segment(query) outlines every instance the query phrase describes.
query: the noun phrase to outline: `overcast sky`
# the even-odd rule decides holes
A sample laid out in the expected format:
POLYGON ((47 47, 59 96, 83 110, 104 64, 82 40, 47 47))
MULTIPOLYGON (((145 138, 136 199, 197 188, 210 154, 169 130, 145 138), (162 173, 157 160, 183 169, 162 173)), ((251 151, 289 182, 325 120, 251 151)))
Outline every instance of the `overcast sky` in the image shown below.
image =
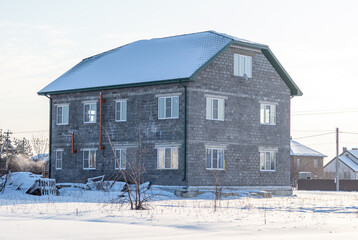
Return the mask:
POLYGON ((34 134, 48 133, 49 103, 48 98, 35 94, 41 89, 84 58, 122 45, 140 39, 147 39, 208 30, 214 30, 268 45, 291 76, 304 93, 303 97, 294 97, 291 102, 291 134, 294 139, 329 156, 327 161, 335 155, 335 128, 339 127, 341 131, 352 133, 340 133, 340 147, 358 147, 358 108, 357 104, 358 29, 357 1, 301 1, 278 0, 246 1, 207 1, 184 0, 176 1, 91 1, 87 0, 77 1, 35 1, 8 1, 0 0, 0 129, 14 131, 16 137, 30 137, 34 134), (326 133, 326 135, 311 137, 326 133))

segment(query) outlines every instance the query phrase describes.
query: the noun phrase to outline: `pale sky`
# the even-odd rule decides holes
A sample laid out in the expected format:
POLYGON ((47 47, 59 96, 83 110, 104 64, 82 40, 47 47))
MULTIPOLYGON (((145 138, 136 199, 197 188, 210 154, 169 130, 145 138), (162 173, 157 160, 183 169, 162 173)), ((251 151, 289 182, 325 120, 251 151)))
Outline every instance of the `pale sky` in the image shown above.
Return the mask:
POLYGON ((339 127, 341 131, 357 134, 340 133, 340 147, 358 147, 357 69, 358 63, 358 1, 320 1, 258 0, 216 1, 200 0, 160 1, 99 1, 80 0, 42 1, 10 1, 0 0, 0 129, 13 131, 16 137, 30 137, 35 134, 47 134, 49 122, 49 103, 48 98, 35 94, 41 89, 84 58, 122 45, 140 39, 147 39, 208 30, 214 30, 268 45, 304 94, 300 97, 294 97, 291 102, 291 134, 294 139, 329 156, 326 160, 330 160, 335 154, 335 128, 339 127), (305 138, 307 136, 331 133, 331 134, 305 138))

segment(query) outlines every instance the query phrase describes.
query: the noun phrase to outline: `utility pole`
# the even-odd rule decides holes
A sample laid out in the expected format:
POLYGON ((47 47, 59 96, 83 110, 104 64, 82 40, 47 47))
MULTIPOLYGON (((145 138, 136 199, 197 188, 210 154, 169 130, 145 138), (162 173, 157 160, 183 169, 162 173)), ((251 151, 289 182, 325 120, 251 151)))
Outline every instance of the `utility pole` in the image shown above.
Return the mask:
POLYGON ((339 160, 339 128, 336 128, 336 191, 339 191, 339 163, 340 165, 339 160))
POLYGON ((6 141, 5 139, 6 145, 6 170, 8 170, 8 163, 9 165, 8 157, 9 141, 9 135, 13 133, 8 130, 9 131, 3 133, 6 134, 6 141))
POLYGON ((24 139, 23 137, 22 144, 22 155, 24 155, 24 139))

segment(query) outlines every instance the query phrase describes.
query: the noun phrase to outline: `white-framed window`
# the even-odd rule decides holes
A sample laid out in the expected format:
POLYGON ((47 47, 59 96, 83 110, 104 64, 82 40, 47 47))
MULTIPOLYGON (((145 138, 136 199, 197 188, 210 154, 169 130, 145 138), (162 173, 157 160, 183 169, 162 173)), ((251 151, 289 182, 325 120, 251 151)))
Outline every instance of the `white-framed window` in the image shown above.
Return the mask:
POLYGON ((157 168, 160 169, 178 169, 178 147, 163 147, 157 149, 157 168))
POLYGON ((83 169, 88 170, 92 169, 96 169, 96 149, 86 149, 84 150, 83 151, 83 169))
POLYGON ((127 100, 116 100, 115 105, 115 121, 119 122, 126 121, 127 119, 127 100))
POLYGON ((59 125, 67 125, 69 122, 69 105, 67 104, 63 104, 65 105, 57 105, 56 112, 56 124, 59 125))
POLYGON ((225 109, 225 99, 215 98, 210 97, 206 97, 206 119, 211 120, 219 120, 224 121, 225 109))
POLYGON ((224 170, 224 149, 216 148, 208 148, 206 149, 207 157, 206 169, 213 170, 224 170))
POLYGON ((300 166, 300 159, 297 159, 297 168, 301 167, 300 166))
POLYGON ((248 78, 252 78, 252 57, 250 56, 242 55, 238 54, 234 54, 234 75, 237 76, 243 77, 245 73, 248 78))
POLYGON ((261 151, 260 152, 260 171, 275 171, 276 169, 276 151, 268 150, 263 150, 261 151))
POLYGON ((115 168, 116 170, 120 169, 122 170, 126 169, 126 150, 124 149, 116 149, 115 152, 116 157, 115 162, 115 168))
POLYGON ((275 104, 261 103, 260 104, 260 122, 261 124, 272 125, 276 125, 276 106, 275 104))
POLYGON ((179 116, 179 96, 171 96, 167 97, 158 97, 158 118, 161 119, 171 119, 178 118, 179 116))
POLYGON ((96 121, 96 115, 97 103, 95 102, 90 102, 88 103, 84 103, 84 123, 95 123, 96 121))
POLYGON ((63 154, 63 150, 56 150, 56 170, 61 170, 62 168, 63 154))
POLYGON ((318 168, 318 159, 314 159, 314 168, 318 168))

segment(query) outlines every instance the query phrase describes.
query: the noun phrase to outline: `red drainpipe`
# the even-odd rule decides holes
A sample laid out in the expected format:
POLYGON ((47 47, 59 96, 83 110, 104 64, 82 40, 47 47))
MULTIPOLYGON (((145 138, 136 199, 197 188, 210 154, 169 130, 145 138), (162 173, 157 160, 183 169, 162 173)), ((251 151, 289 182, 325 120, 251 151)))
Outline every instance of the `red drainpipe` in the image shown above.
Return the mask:
POLYGON ((100 119, 99 126, 100 124, 99 128, 100 126, 99 133, 99 150, 104 150, 104 146, 102 144, 102 103, 106 102, 103 100, 102 93, 100 93, 100 119))
POLYGON ((74 132, 72 132, 72 153, 76 153, 77 151, 74 147, 74 132))

